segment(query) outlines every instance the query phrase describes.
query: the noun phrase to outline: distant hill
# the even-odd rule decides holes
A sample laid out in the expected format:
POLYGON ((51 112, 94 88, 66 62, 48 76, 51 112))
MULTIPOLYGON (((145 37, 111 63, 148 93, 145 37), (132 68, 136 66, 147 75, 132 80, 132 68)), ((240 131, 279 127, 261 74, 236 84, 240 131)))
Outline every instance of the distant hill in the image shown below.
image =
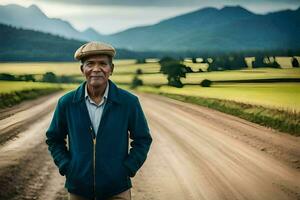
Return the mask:
POLYGON ((96 37, 99 39, 103 36, 95 31, 94 31, 92 36, 90 32, 93 30, 88 30, 84 32, 77 31, 69 22, 60 19, 54 18, 48 18, 36 5, 32 5, 28 8, 13 4, 8 4, 10 5, 0 6, 0 23, 8 24, 13 26, 18 27, 45 32, 71 39, 89 40, 96 37))
POLYGON ((289 10, 272 13, 265 15, 259 15, 252 13, 241 7, 225 7, 219 10, 214 8, 206 8, 170 19, 165 20, 155 25, 132 28, 115 34, 110 36, 109 41, 113 44, 120 47, 126 47, 130 49, 141 50, 185 50, 202 52, 213 51, 269 50, 282 49, 298 49, 300 46, 300 9, 293 11, 289 10))
MULTIPOLYGON (((11 61, 74 61, 73 57, 75 50, 85 43, 84 41, 75 40, 71 39, 67 39, 47 33, 17 28, 2 24, 0 24, 0 62, 11 61)), ((144 57, 144 53, 138 53, 122 49, 117 49, 117 58, 135 58, 144 57)))
POLYGON ((17 27, 21 27, 47 32, 69 38, 75 38, 79 40, 91 41, 89 40, 104 41, 113 44, 116 48, 127 49, 132 51, 155 52, 170 52, 176 53, 183 52, 192 52, 212 54, 215 53, 249 51, 292 51, 300 49, 300 7, 296 10, 287 10, 261 15, 255 14, 239 6, 228 6, 221 9, 211 8, 205 8, 175 17, 164 20, 154 25, 131 28, 121 32, 109 35, 101 35, 95 30, 91 28, 81 32, 72 27, 70 23, 59 19, 48 18, 37 6, 33 5, 27 8, 11 4, 13 5, 0 6, 0 23, 10 24, 17 27))
POLYGON ((36 31, 20 29, 21 28, 16 28, 2 24, 0 24, 0 61, 73 61, 74 50, 84 43, 80 41, 68 39, 52 35, 48 33, 44 33, 36 31))

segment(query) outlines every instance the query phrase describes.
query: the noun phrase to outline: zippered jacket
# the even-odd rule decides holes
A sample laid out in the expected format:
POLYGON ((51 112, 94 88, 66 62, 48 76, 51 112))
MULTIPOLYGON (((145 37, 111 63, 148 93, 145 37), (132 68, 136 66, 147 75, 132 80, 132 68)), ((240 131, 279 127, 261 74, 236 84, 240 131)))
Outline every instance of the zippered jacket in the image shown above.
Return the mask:
POLYGON ((120 193, 132 187, 132 185, 130 177, 134 177, 138 170, 145 162, 152 140, 147 122, 141 106, 138 97, 125 90, 119 88, 109 79, 109 91, 107 100, 98 130, 97 134, 94 133, 93 128, 88 112, 85 101, 85 81, 77 89, 66 94, 59 99, 50 125, 46 133, 46 143, 60 174, 66 176, 65 186, 69 192, 75 194, 91 199, 103 200, 120 193), (128 148, 130 141, 130 149, 128 148))

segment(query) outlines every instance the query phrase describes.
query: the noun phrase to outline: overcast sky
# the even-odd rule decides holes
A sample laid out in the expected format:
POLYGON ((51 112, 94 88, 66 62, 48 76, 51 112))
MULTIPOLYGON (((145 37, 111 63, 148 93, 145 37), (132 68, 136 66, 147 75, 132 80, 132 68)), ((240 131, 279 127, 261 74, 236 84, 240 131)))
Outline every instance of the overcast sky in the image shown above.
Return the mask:
POLYGON ((205 7, 212 7, 221 8, 227 5, 239 5, 244 7, 255 13, 264 13, 286 9, 297 9, 300 5, 300 0, 0 0, 0 5, 4 5, 13 3, 28 7, 33 4, 37 5, 48 17, 60 18, 69 21, 76 29, 81 30, 91 27, 104 34, 114 33, 131 27, 145 25, 154 24, 164 19, 205 7))

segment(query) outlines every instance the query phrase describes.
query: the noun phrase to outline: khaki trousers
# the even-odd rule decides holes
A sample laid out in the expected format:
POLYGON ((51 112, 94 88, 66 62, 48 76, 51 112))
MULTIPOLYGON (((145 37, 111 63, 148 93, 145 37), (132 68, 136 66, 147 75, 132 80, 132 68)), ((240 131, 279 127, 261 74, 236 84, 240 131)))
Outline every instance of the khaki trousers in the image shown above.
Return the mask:
MULTIPOLYGON (((106 200, 131 200, 131 189, 129 189, 121 193, 111 197, 106 200)), ((85 198, 71 193, 69 193, 69 200, 89 200, 85 198)))

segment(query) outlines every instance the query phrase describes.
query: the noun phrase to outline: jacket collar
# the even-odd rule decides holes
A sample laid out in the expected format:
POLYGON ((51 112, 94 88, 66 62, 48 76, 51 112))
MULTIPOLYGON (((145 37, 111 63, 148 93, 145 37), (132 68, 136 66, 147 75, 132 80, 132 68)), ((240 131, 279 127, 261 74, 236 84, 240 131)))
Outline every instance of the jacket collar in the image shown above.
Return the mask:
MULTIPOLYGON (((110 80, 108 80, 109 82, 108 98, 107 99, 108 102, 112 102, 120 104, 122 103, 121 99, 119 97, 119 88, 110 80)), ((80 102, 78 101, 83 101, 85 98, 85 89, 86 81, 82 82, 78 88, 77 88, 73 97, 73 103, 80 102)))

